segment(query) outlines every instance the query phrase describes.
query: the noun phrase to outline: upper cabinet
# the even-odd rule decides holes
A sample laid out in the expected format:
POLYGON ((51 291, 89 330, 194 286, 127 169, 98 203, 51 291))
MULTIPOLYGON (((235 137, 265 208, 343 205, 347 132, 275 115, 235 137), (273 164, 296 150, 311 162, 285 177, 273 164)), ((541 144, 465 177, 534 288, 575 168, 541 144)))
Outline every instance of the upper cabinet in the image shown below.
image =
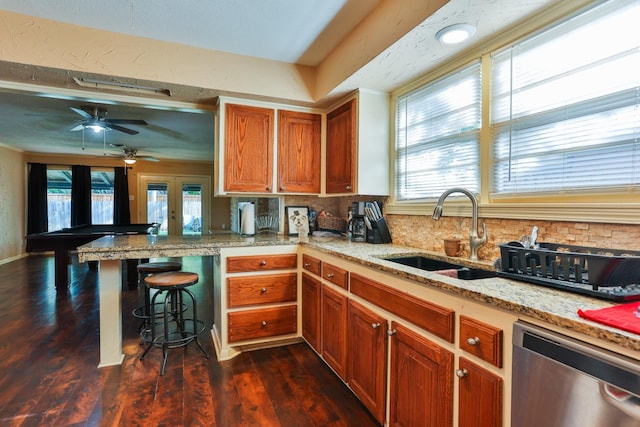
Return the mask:
POLYGON ((214 169, 216 195, 235 194, 264 194, 389 195, 389 96, 385 93, 359 90, 326 113, 307 108, 269 103, 219 97, 214 169))
POLYGON ((232 104, 226 104, 225 109, 226 122, 225 126, 224 175, 224 192, 272 193, 274 110, 263 108, 232 104))
POLYGON ((321 185, 321 122, 322 116, 319 114, 279 110, 278 115, 278 193, 307 193, 316 194, 320 193, 321 185))
POLYGON ((356 100, 354 98, 327 114, 326 136, 326 193, 330 194, 343 193, 353 193, 355 189, 357 135, 356 130, 357 123, 356 100))
POLYGON ((389 94, 361 89, 347 100, 327 113, 325 164, 325 193, 330 194, 389 195, 389 94))

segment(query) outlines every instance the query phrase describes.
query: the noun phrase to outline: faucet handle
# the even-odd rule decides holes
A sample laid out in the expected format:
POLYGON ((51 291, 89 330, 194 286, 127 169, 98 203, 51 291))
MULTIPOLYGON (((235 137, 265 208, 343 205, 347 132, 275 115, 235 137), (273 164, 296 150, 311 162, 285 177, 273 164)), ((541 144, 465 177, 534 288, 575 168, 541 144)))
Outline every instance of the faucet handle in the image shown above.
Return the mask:
POLYGON ((483 233, 481 239, 481 243, 484 244, 487 242, 488 236, 486 229, 486 223, 483 222, 482 225, 482 229, 483 233))

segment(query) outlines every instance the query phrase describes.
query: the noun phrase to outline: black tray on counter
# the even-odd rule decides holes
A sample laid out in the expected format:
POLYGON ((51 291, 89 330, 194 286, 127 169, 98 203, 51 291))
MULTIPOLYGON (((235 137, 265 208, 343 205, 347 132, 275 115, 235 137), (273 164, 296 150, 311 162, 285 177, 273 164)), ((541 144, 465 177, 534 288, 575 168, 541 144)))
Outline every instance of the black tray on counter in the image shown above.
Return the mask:
POLYGON ((524 248, 517 241, 499 245, 501 253, 501 270, 498 275, 504 277, 528 282, 613 301, 627 301, 640 300, 640 251, 634 251, 548 243, 541 243, 534 248, 524 248))

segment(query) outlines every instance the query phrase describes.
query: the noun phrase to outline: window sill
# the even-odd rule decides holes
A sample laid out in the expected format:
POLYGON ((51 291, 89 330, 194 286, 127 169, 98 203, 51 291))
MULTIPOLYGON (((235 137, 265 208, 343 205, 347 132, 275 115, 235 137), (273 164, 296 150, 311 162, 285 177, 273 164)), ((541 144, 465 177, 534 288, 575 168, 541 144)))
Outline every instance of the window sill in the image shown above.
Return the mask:
MULTIPOLYGON (((502 203, 489 206, 479 205, 479 216, 485 218, 518 219, 525 219, 559 221, 634 224, 638 224, 640 217, 640 203, 615 204, 611 203, 595 203, 573 204, 549 203, 545 204, 537 203, 502 203)), ((385 214, 400 215, 431 215, 436 202, 431 203, 395 204, 385 204, 385 214)), ((468 201, 452 202, 444 204, 443 216, 471 216, 471 206, 468 201)))

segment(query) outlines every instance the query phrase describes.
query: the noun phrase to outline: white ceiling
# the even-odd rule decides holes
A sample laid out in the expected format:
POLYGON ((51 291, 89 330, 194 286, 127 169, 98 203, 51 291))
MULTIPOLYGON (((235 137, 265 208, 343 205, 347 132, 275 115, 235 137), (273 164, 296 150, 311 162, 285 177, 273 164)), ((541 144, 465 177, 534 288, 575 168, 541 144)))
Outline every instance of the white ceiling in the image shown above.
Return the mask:
MULTIPOLYGON (((185 2, 170 0, 58 0, 52 3, 38 0, 0 0, 0 9, 32 16, 120 33, 301 65, 317 66, 364 17, 381 2, 398 0, 191 0, 185 2)), ((171 108, 149 109, 135 105, 104 101, 98 94, 92 99, 69 96, 44 97, 0 91, 0 144, 36 152, 103 155, 102 139, 85 132, 85 139, 94 138, 86 151, 81 151, 82 132, 69 132, 80 117, 68 108, 90 104, 104 106, 109 112, 108 118, 146 119, 148 126, 128 126, 140 131, 139 135, 129 135, 114 131, 107 132, 106 143, 123 144, 139 149, 139 154, 168 159, 200 160, 213 158, 212 140, 213 122, 211 113, 175 111, 171 108)), ((559 0, 451 0, 434 14, 336 87, 331 95, 338 96, 359 88, 391 91, 422 75, 473 44, 477 44, 512 24, 559 0), (478 26, 474 40, 454 47, 439 45, 434 38, 435 32, 444 26, 462 22, 478 26)), ((37 71, 40 83, 56 86, 64 70, 37 69, 0 62, 0 79, 18 81, 26 79, 37 71)), ((217 95, 214 91, 171 87, 176 100, 195 102, 198 97, 210 99, 217 95)))

